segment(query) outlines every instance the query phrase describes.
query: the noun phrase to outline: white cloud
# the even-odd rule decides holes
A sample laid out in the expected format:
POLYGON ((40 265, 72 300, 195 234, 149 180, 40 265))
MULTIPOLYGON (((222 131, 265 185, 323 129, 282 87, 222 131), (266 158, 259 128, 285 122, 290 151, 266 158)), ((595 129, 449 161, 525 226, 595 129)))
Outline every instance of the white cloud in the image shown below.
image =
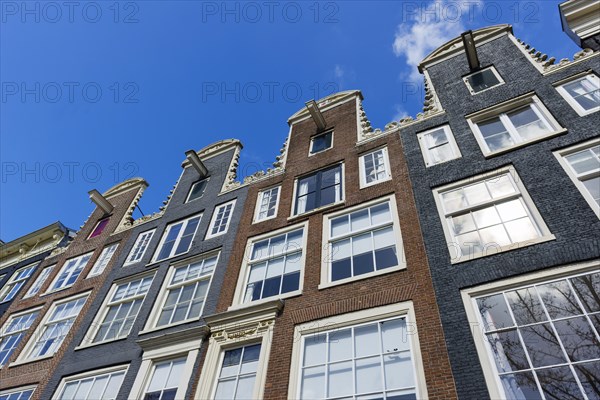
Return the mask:
POLYGON ((392 119, 394 121, 398 121, 405 117, 409 116, 409 113, 404 109, 402 105, 398 104, 395 104, 394 107, 395 113, 392 119))
POLYGON ((407 2, 403 4, 403 8, 405 21, 398 26, 393 43, 393 51, 397 57, 404 57, 411 70, 409 78, 414 81, 421 81, 422 79, 417 69, 418 64, 430 53, 439 46, 456 37, 466 30, 466 21, 472 21, 476 14, 483 4, 483 0, 462 0, 458 1, 446 0, 435 0, 427 4, 421 3, 413 3, 414 7, 409 7, 407 2))

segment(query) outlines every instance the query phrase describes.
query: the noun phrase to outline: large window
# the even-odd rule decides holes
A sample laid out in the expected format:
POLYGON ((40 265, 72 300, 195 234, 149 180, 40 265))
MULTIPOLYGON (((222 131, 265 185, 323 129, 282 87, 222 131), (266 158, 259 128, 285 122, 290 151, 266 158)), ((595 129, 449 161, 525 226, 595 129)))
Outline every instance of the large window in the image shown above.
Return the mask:
POLYGON ((579 115, 584 116, 600 110, 600 79, 597 75, 590 73, 584 76, 569 80, 568 82, 564 83, 557 87, 558 92, 566 99, 579 115))
POLYGON ((188 252, 198 227, 202 215, 197 215, 174 223, 167 226, 157 250, 155 254, 154 261, 158 261, 188 252))
POLYGON ((233 200, 226 203, 217 206, 213 214, 209 228, 207 233, 206 238, 211 238, 216 236, 221 235, 226 233, 230 224, 236 200, 233 200))
POLYGON ((449 126, 445 125, 437 128, 420 133, 418 135, 419 142, 425 163, 427 167, 449 161, 455 159, 460 158, 461 154, 449 126))
POLYGON ((31 276, 37 265, 37 263, 22 268, 14 272, 12 276, 4 286, 0 292, 0 303, 7 302, 11 300, 15 297, 26 282, 29 277, 31 276))
POLYGON ((153 280, 154 274, 139 278, 131 281, 118 284, 113 286, 107 297, 108 301, 105 301, 98 315, 99 318, 93 324, 89 334, 92 343, 99 343, 117 339, 127 337, 136 318, 147 293, 153 280))
POLYGON ((393 197, 388 197, 385 201, 380 200, 353 208, 350 212, 346 210, 325 217, 327 233, 327 249, 329 256, 325 258, 326 263, 321 285, 325 286, 396 270, 404 264, 400 230, 398 225, 393 197))
POLYGON ((102 274, 107 266, 116 250, 119 245, 118 243, 114 243, 105 247, 102 251, 88 275, 88 278, 102 274))
POLYGON ((269 219, 276 217, 279 200, 280 186, 275 187, 261 191, 258 195, 257 204, 255 212, 255 222, 257 222, 269 219))
POLYGON ((89 261, 93 253, 91 252, 86 254, 67 260, 50 287, 49 291, 58 291, 69 287, 73 285, 89 261))
POLYGON ((116 398, 121 386, 128 367, 117 367, 108 369, 101 371, 94 371, 63 379, 58 389, 54 398, 57 400, 111 400, 116 398))
POLYGON ((44 284, 54 269, 56 265, 52 265, 43 269, 32 285, 24 296, 24 298, 28 298, 33 296, 37 294, 41 289, 44 284))
POLYGON ((554 238, 548 230, 514 169, 507 167, 484 176, 470 178, 465 181, 434 190, 436 200, 442 219, 453 263, 512 249, 554 238))
POLYGON ((391 179, 391 171, 389 161, 387 148, 381 148, 361 156, 359 161, 360 171, 360 187, 366 187, 391 179))
POLYGON ((469 289, 465 300, 468 311, 478 319, 477 329, 473 330, 485 371, 492 371, 493 379, 488 379, 488 385, 495 397, 514 399, 598 399, 600 389, 600 274, 598 270, 565 276, 563 267, 562 277, 553 279, 548 272, 537 273, 530 277, 535 283, 523 284, 523 275, 516 281, 497 283, 502 289, 485 289, 488 293, 474 294, 478 289, 469 289))
POLYGON ((202 312, 214 270, 218 261, 219 253, 215 253, 198 258, 194 261, 171 267, 156 303, 157 308, 153 309, 153 314, 148 321, 148 329, 164 327, 179 323, 198 319, 202 312))
POLYGON ((137 238, 124 264, 124 265, 128 265, 133 264, 141 260, 144 255, 150 241, 155 233, 155 229, 153 229, 148 231, 140 233, 137 238))
POLYGON ((25 388, 19 388, 11 389, 3 391, 0 391, 0 400, 29 400, 31 397, 36 387, 34 386, 30 386, 25 388))
POLYGON ((145 391, 143 399, 146 400, 175 400, 182 375, 186 362, 186 357, 162 362, 156 364, 153 369, 151 378, 145 391))
POLYGON ((245 303, 282 295, 296 293, 300 290, 302 271, 304 263, 304 254, 305 240, 304 235, 306 224, 301 227, 294 227, 283 232, 271 233, 267 236, 261 236, 250 240, 245 259, 247 261, 242 269, 241 274, 244 285, 239 291, 239 303, 245 303))
POLYGON ((600 219, 600 139, 595 139, 554 153, 563 167, 595 213, 600 219))
POLYGON ((540 101, 535 95, 528 95, 474 114, 467 118, 484 155, 490 155, 505 151, 557 134, 565 132, 540 101))
POLYGON ((333 167, 328 168, 298 179, 295 192, 295 205, 294 214, 301 214, 330 204, 339 202, 343 200, 342 175, 343 165, 339 164, 333 167))
POLYGON ((0 367, 6 364, 9 360, 14 351, 18 346, 32 324, 39 314, 39 310, 29 311, 11 316, 2 328, 0 332, 0 367))
POLYGON ((67 335, 85 303, 88 293, 84 295, 78 295, 78 297, 65 300, 53 304, 29 341, 18 360, 31 360, 39 358, 52 356, 60 347, 64 339, 67 335))
POLYGON ((255 344, 225 351, 216 387, 216 391, 214 399, 224 400, 245 399, 251 399, 253 395, 257 372, 261 347, 261 344, 255 344))

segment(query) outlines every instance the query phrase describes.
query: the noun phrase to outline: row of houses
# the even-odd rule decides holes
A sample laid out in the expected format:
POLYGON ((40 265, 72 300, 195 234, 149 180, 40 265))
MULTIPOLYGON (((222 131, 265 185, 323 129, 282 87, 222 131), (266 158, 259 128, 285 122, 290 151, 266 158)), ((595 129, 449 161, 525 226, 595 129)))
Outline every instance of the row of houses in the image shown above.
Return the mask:
POLYGON ((424 112, 373 130, 363 108, 361 91, 344 91, 308 104, 288 120, 289 132, 273 168, 239 180, 236 174, 242 143, 230 138, 184 154, 181 173, 161 210, 136 220, 132 214, 148 183, 141 178, 131 179, 105 191, 88 193, 96 207, 77 233, 57 223, 2 245, 0 267, 0 399, 351 399, 600 399, 600 143, 599 24, 588 23, 600 11, 598 3, 571 0, 561 5, 564 29, 586 47, 571 60, 557 62, 516 38, 509 24, 470 31, 438 48, 419 65, 426 86, 424 112))

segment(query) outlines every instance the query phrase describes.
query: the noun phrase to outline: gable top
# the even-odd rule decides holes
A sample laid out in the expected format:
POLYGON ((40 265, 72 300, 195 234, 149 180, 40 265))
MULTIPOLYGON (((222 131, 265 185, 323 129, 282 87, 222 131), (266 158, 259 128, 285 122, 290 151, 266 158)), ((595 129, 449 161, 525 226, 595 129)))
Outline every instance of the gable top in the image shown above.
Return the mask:
MULTIPOLYGON (((363 97, 360 90, 349 90, 335 93, 318 100, 316 102, 318 106, 321 111, 331 108, 351 98, 358 96, 362 101, 363 97)), ((301 119, 309 116, 309 113, 305 106, 288 119, 288 124, 290 125, 297 121, 301 119)))

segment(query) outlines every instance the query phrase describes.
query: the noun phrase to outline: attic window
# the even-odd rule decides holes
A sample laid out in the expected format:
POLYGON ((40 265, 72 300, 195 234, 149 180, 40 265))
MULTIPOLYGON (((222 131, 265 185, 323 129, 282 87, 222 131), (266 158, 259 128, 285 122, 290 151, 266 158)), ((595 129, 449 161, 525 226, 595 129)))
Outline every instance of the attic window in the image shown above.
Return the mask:
POLYGON ((481 70, 467 76, 463 78, 463 79, 469 90, 472 94, 476 94, 504 83, 503 79, 501 77, 494 67, 492 66, 481 70))
POLYGON ((108 217, 103 219, 99 220, 89 237, 90 238, 92 238, 100 235, 106 227, 110 219, 110 217, 108 217))
POLYGON ((310 154, 311 155, 324 151, 332 147, 333 141, 333 130, 325 133, 315 136, 311 139, 311 143, 310 154))

